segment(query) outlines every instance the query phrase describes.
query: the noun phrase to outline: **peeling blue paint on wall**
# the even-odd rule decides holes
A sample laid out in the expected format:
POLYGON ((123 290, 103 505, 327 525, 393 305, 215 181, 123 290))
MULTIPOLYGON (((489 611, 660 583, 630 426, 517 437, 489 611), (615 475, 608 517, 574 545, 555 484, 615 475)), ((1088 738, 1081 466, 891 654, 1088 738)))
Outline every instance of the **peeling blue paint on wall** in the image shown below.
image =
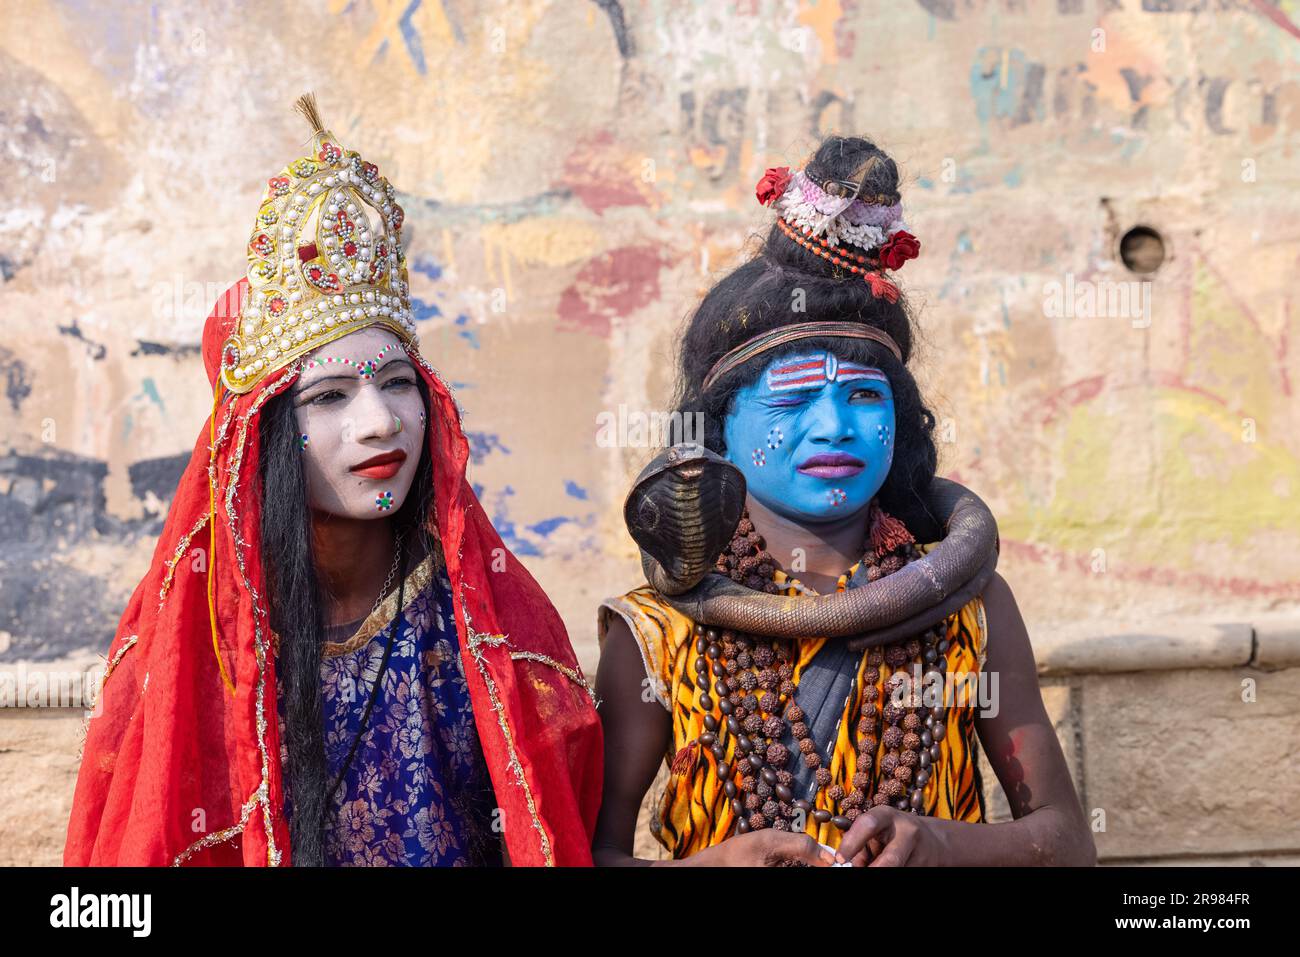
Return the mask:
POLYGON ((458 335, 467 341, 474 349, 478 349, 480 346, 476 333, 467 327, 469 323, 469 316, 460 313, 454 321, 455 325, 460 328, 458 335))
POLYGON ((442 275, 442 268, 435 260, 428 256, 420 256, 415 259, 411 267, 415 272, 425 276, 431 280, 438 280, 442 275))
POLYGON ((503 444, 497 434, 493 433, 467 431, 466 435, 469 445, 470 460, 478 464, 489 454, 494 451, 500 451, 507 455, 511 454, 510 449, 503 444))

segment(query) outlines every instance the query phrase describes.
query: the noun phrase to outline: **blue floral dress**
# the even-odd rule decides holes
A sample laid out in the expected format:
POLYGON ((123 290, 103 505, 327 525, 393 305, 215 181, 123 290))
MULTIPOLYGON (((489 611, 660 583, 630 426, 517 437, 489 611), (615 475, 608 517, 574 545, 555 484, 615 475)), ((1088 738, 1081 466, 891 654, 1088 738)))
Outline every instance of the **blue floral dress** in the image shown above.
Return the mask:
MULTIPOLYGON (((501 864, 495 799, 477 735, 453 617, 450 585, 440 563, 429 555, 407 577, 397 631, 380 690, 356 754, 331 803, 325 829, 326 864, 336 866, 457 866, 501 864)), ((398 601, 395 588, 375 612, 363 621, 328 628, 321 666, 325 746, 329 785, 335 781, 355 739, 381 663, 398 601)), ((287 767, 282 700, 280 706, 282 766, 287 767)), ((290 796, 286 796, 286 815, 292 815, 290 796)))

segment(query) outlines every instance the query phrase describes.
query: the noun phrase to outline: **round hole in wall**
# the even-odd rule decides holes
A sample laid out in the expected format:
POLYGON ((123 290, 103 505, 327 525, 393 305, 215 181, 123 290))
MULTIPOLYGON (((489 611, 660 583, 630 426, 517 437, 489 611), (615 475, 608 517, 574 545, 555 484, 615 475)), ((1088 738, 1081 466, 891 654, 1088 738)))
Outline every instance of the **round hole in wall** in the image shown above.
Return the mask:
POLYGON ((1121 238, 1119 249, 1121 260, 1130 271, 1140 274, 1152 274, 1162 265, 1165 258, 1165 244, 1159 233, 1151 227, 1140 225, 1129 229, 1121 238))

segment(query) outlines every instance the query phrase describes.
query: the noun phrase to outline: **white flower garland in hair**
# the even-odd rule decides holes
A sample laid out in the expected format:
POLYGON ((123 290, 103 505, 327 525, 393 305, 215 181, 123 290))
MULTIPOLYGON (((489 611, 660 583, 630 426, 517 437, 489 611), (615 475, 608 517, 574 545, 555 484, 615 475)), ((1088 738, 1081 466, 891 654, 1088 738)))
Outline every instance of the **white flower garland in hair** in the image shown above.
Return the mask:
POLYGON ((883 244, 891 235, 909 229, 901 214, 885 225, 861 224, 850 223, 845 215, 852 203, 844 199, 829 196, 801 170, 794 173, 781 196, 772 203, 772 208, 790 224, 804 228, 814 236, 820 237, 833 247, 843 243, 869 251, 883 244))

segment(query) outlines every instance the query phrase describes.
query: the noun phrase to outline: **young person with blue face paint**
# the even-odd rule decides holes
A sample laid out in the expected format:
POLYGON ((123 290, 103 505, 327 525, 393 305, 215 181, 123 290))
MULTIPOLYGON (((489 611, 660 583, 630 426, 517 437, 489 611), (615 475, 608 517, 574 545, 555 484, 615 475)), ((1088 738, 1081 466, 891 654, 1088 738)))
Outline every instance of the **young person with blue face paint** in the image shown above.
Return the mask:
POLYGON ((667 864, 779 865, 1093 864, 1096 852, 1055 734, 1043 706, 1030 642, 1010 588, 995 572, 997 526, 972 494, 936 476, 935 423, 908 368, 914 333, 905 300, 889 275, 920 251, 902 219, 896 165, 864 138, 829 137, 802 170, 768 169, 756 194, 778 214, 760 253, 714 285, 692 317, 681 341, 677 412, 704 416, 703 445, 677 444, 661 453, 637 479, 624 513, 641 551, 648 584, 601 604, 597 692, 605 735, 605 784, 593 853, 597 864, 653 863, 633 856, 636 815, 662 761, 670 771, 662 797, 651 809, 651 831, 672 855, 667 864), (988 825, 975 762, 981 745, 1008 797, 1014 821, 988 825))
POLYGON ((867 509, 886 479, 893 461, 895 419, 894 396, 888 377, 873 365, 840 360, 835 351, 819 349, 771 359, 755 381, 738 390, 723 432, 729 459, 740 467, 748 485, 750 517, 775 541, 783 537, 818 548, 831 547, 834 563, 818 562, 806 565, 803 581, 820 591, 833 586, 838 575, 821 574, 816 567, 850 566, 858 557, 867 509), (818 528, 826 536, 812 541, 805 531, 818 528))

